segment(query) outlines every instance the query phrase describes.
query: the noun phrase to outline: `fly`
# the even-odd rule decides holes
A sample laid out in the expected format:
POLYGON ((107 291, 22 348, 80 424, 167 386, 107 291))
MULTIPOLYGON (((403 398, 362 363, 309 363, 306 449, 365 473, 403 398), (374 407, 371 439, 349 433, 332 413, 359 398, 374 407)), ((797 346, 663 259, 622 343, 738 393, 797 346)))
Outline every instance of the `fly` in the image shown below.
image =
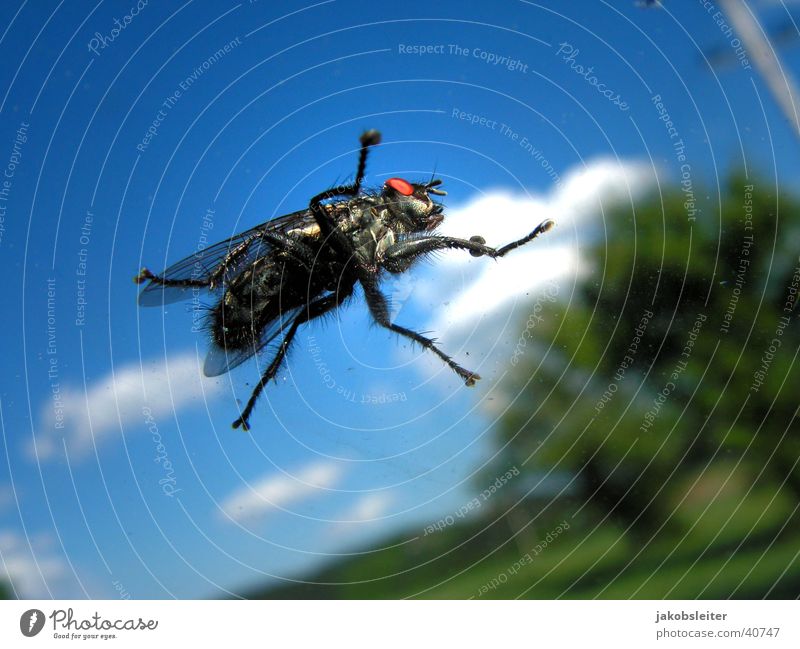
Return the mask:
POLYGON ((361 191, 370 147, 380 144, 380 132, 371 129, 362 135, 355 182, 335 187, 313 196, 307 209, 272 219, 179 261, 157 276, 145 267, 134 279, 138 284, 149 282, 138 297, 140 306, 159 306, 187 298, 192 290, 207 290, 220 296, 207 315, 211 346, 204 363, 204 375, 213 377, 223 374, 271 346, 271 359, 232 427, 248 430, 251 413, 266 384, 276 377, 299 327, 342 306, 360 284, 372 317, 381 326, 407 338, 437 355, 470 387, 481 377, 459 365, 428 337, 390 321, 388 302, 378 286, 385 273, 399 274, 408 270, 414 262, 437 250, 462 249, 477 257, 499 258, 536 238, 555 224, 547 219, 526 236, 497 249, 486 245, 483 236, 473 236, 468 240, 436 234, 436 228, 443 220, 443 205, 433 198, 445 195, 440 178, 418 184, 399 178, 388 178, 380 191, 361 191))

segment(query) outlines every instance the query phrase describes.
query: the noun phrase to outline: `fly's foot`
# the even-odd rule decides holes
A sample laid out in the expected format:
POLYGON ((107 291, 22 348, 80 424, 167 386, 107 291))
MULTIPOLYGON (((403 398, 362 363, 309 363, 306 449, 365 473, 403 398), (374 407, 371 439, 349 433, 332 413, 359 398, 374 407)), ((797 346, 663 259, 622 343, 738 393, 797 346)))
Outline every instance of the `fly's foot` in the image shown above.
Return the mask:
POLYGON ((235 420, 232 424, 232 429, 237 429, 241 427, 243 431, 247 432, 251 429, 248 420, 248 418, 244 416, 240 416, 239 418, 235 420))
POLYGON ((141 269, 140 273, 134 277, 134 282, 137 284, 141 284, 156 277, 150 270, 145 267, 141 269))
POLYGON ((379 131, 373 129, 364 132, 360 138, 360 143, 365 147, 370 146, 374 146, 380 144, 381 140, 381 135, 379 131))
POLYGON ((474 387, 477 381, 481 379, 480 375, 460 367, 452 367, 456 372, 464 381, 467 387, 474 387))
POLYGON ((469 373, 469 376, 465 378, 465 385, 468 387, 474 387, 477 381, 481 379, 480 375, 476 373, 469 373))

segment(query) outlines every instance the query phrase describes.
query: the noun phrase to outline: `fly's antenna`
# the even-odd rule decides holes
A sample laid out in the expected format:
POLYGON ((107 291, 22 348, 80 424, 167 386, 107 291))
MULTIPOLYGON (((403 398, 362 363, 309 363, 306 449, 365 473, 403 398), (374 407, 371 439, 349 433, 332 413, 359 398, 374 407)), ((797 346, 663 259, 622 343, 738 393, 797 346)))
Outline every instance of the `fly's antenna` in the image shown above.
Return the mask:
POLYGON ((443 183, 442 179, 437 179, 430 182, 426 187, 426 191, 431 194, 442 196, 446 196, 448 192, 436 188, 443 183))
POLYGON ((432 172, 430 181, 426 183, 425 188, 427 192, 433 194, 443 196, 447 195, 447 191, 436 189, 434 188, 441 185, 443 181, 435 178, 436 172, 436 164, 432 172))

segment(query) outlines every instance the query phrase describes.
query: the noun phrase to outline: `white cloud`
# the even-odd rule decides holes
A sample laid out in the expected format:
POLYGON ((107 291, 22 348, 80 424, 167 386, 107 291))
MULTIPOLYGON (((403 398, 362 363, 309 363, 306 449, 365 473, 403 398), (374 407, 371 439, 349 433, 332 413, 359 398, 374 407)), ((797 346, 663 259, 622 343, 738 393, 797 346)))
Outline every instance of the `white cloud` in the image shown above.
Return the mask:
POLYGON ((62 451, 61 439, 65 439, 71 459, 79 459, 90 451, 93 445, 111 437, 113 433, 129 429, 146 430, 146 413, 155 418, 167 416, 191 403, 200 404, 204 398, 216 392, 221 387, 218 381, 203 377, 201 363, 195 354, 185 354, 164 360, 142 364, 134 363, 121 366, 87 386, 85 390, 74 385, 61 385, 61 412, 57 414, 52 397, 48 399, 42 410, 43 425, 39 428, 31 454, 42 460, 50 459, 62 451))
POLYGON ((6 529, 0 529, 0 580, 11 584, 18 597, 30 599, 50 598, 54 590, 58 590, 61 579, 68 574, 65 561, 53 554, 51 548, 43 546, 34 538, 30 546, 18 532, 6 529))
POLYGON ((8 530, 4 530, 0 529, 0 554, 4 555, 7 553, 13 552, 18 547, 18 538, 16 534, 8 530))
POLYGON ((221 509, 226 518, 236 521, 252 520, 275 510, 282 510, 291 505, 318 495, 336 485, 344 473, 339 464, 329 461, 317 461, 300 468, 292 474, 284 473, 271 473, 234 492, 221 503, 221 509))
POLYGON ((653 188, 656 178, 652 168, 643 164, 600 160, 568 174, 563 183, 547 196, 517 196, 506 193, 490 193, 462 207, 451 210, 442 227, 443 233, 464 238, 477 234, 484 235, 488 244, 498 247, 522 237, 543 221, 551 218, 557 226, 525 246, 513 251, 498 261, 473 258, 467 254, 454 251, 437 259, 437 286, 444 280, 442 273, 461 278, 468 271, 472 277, 432 324, 436 331, 449 323, 458 327, 468 327, 470 318, 494 311, 555 279, 560 279, 581 272, 580 248, 596 236, 609 209, 632 199, 653 188))
POLYGON ((362 540, 368 531, 385 531, 387 523, 384 519, 394 501, 394 497, 386 491, 380 491, 361 494, 338 516, 336 522, 331 523, 327 533, 331 540, 340 541, 345 538, 352 540, 355 535, 362 540))
MULTIPOLYGON (((464 252, 450 251, 437 257, 430 272, 436 276, 433 283, 422 276, 411 297, 418 307, 431 313, 430 320, 418 329, 432 332, 446 350, 457 355, 461 346, 469 340, 468 348, 483 354, 490 354, 491 348, 520 335, 518 321, 523 315, 513 313, 515 303, 529 304, 555 283, 557 292, 568 300, 572 282, 587 272, 593 261, 582 258, 582 250, 602 236, 603 219, 609 218, 611 209, 634 200, 655 187, 658 179, 654 168, 643 163, 597 160, 565 175, 563 182, 547 195, 518 196, 503 192, 491 192, 463 206, 450 209, 441 229, 442 233, 463 238, 481 234, 489 244, 498 247, 522 237, 547 218, 555 221, 556 227, 497 261, 484 258, 475 258, 464 252), (509 316, 514 324, 509 328, 505 321, 509 316)), ((442 365, 429 354, 420 354, 428 357, 422 366, 426 372, 440 372, 442 365)))
MULTIPOLYGON (((638 197, 653 188, 657 178, 654 168, 642 162, 627 162, 601 159, 586 164, 567 173, 562 181, 547 195, 528 194, 524 195, 512 194, 507 191, 489 192, 461 207, 450 208, 440 229, 444 233, 455 236, 467 237, 476 233, 489 234, 499 244, 526 234, 536 225, 547 218, 553 219, 563 230, 601 217, 603 210, 638 197), (501 210, 491 209, 496 204, 501 210)), ((458 256, 448 255, 446 261, 458 263, 458 256)), ((514 253, 519 254, 526 248, 522 248, 514 253)), ((554 230, 545 236, 552 237, 554 230)))
POLYGON ((382 517, 389 509, 393 499, 389 493, 384 491, 368 493, 360 496, 355 502, 351 508, 344 512, 341 518, 341 522, 346 523, 360 523, 372 521, 382 517))

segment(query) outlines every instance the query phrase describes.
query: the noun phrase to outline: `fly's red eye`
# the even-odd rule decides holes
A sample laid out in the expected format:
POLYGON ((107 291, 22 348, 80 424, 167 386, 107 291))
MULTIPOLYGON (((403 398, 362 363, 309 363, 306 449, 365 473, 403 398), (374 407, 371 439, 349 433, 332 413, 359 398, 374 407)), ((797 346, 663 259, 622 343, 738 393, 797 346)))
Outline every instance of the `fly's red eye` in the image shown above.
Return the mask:
POLYGON ((390 187, 401 194, 406 196, 410 196, 414 192, 414 188, 410 183, 403 179, 399 178, 389 178, 385 183, 386 186, 390 187))

